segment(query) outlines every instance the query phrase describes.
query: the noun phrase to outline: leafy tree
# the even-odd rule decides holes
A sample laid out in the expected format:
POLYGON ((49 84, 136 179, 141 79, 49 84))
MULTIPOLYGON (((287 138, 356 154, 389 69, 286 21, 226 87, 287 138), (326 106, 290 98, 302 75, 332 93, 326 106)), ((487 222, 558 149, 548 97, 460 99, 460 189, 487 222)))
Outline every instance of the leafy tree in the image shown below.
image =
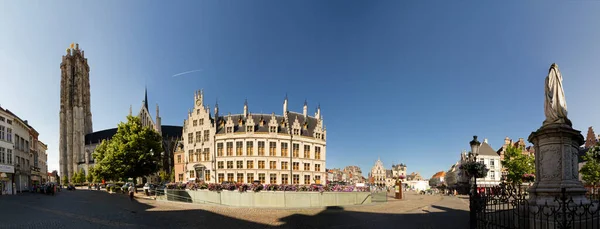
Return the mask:
POLYGON ((455 172, 449 171, 448 171, 445 176, 444 179, 447 185, 448 186, 450 187, 456 184, 457 182, 457 177, 455 172))
POLYGON ((435 178, 431 178, 433 179, 429 179, 429 186, 432 188, 436 187, 441 183, 439 179, 435 178))
POLYGON ((585 163, 582 167, 580 171, 581 175, 582 173, 582 178, 587 184, 596 185, 600 182, 600 161, 597 156, 596 156, 599 151, 598 150, 598 146, 595 147, 590 149, 583 157, 583 158, 586 162, 585 163))
POLYGON ((142 127, 139 117, 128 116, 126 123, 121 122, 118 126, 117 133, 109 140, 104 141, 94 150, 93 157, 97 163, 94 170, 94 176, 105 179, 112 180, 125 180, 132 177, 134 180, 138 177, 145 176, 156 173, 159 168, 160 153, 162 150, 162 138, 156 131, 147 127, 142 127))
POLYGON ((88 169, 88 173, 86 177, 86 181, 91 183, 96 181, 95 180, 92 170, 93 172, 93 167, 92 167, 88 169))
POLYGON ((163 182, 168 181, 169 177, 170 177, 168 173, 164 170, 162 168, 159 172, 159 176, 161 180, 161 182, 163 182))
POLYGON ((79 176, 77 171, 74 171, 71 177, 71 182, 67 182, 70 183, 78 183, 78 178, 79 176))
POLYGON ((64 185, 65 185, 69 184, 68 177, 66 176, 62 176, 61 184, 64 185))
POLYGON ((503 167, 506 168, 508 173, 506 177, 507 182, 518 184, 522 183, 523 175, 526 174, 535 174, 535 159, 533 155, 522 154, 522 148, 512 146, 508 146, 505 151, 504 158, 501 162, 503 167))

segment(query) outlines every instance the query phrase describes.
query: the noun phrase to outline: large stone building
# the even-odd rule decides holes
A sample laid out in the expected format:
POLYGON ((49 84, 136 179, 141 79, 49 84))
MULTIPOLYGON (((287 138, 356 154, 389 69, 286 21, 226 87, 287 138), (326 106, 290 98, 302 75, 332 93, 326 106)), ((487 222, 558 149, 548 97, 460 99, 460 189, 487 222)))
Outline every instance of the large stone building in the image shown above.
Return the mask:
MULTIPOLYGON (((95 132, 92 131, 92 121, 89 76, 90 69, 84 56, 84 51, 80 49, 78 44, 72 44, 66 55, 62 57, 62 62, 60 66, 61 74, 60 132, 59 147, 60 156, 59 160, 60 166, 60 177, 67 177, 71 182, 72 174, 81 170, 88 174, 89 168, 93 167, 94 161, 92 154, 95 149, 102 140, 109 140, 117 132, 117 128, 108 129, 95 132)), ((144 126, 152 128, 162 135, 163 139, 163 148, 164 152, 161 152, 161 167, 167 171, 171 171, 173 165, 172 156, 176 142, 181 138, 181 126, 174 126, 162 125, 158 104, 156 107, 156 118, 154 121, 150 114, 148 104, 147 89, 140 110, 137 115, 144 126)), ((128 114, 132 115, 131 106, 128 114)))
POLYGON ((0 107, 0 194, 12 194, 28 190, 32 184, 38 184, 46 181, 45 177, 42 173, 47 172, 47 155, 45 151, 48 146, 38 140, 39 133, 30 125, 27 120, 22 119, 9 110, 0 107))
POLYGON ((372 168, 369 176, 372 184, 377 186, 382 187, 386 186, 386 171, 382 162, 379 158, 375 164, 372 168))
POLYGON ((174 175, 184 181, 201 180, 211 183, 227 181, 231 182, 250 183, 257 180, 262 183, 283 184, 308 184, 325 182, 326 176, 325 169, 326 163, 326 132, 319 106, 313 117, 309 116, 307 103, 305 102, 302 113, 293 112, 288 110, 288 98, 284 99, 282 115, 270 114, 251 114, 246 100, 241 114, 235 114, 221 115, 217 104, 215 105, 213 118, 208 105, 204 104, 202 91, 197 91, 194 96, 194 109, 188 112, 188 118, 184 120, 183 131, 183 160, 185 171, 179 171, 174 175))
POLYGON ((67 177, 71 181, 72 174, 77 171, 78 163, 86 158, 84 147, 85 147, 85 135, 92 132, 92 120, 90 94, 89 73, 90 69, 87 60, 84 56, 84 51, 79 49, 79 44, 74 45, 72 43, 65 56, 62 56, 62 61, 60 65, 61 72, 60 109, 60 119, 59 156, 60 172, 61 176, 67 177))

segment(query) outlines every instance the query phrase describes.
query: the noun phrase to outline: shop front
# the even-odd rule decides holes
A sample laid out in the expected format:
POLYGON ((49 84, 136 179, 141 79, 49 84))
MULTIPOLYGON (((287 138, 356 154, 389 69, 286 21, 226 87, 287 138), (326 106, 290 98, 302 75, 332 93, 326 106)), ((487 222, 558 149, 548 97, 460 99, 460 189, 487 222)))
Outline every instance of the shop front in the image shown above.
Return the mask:
POLYGON ((3 195, 9 195, 14 194, 13 189, 14 184, 13 180, 14 176, 14 166, 10 165, 8 165, 0 164, 0 194, 3 195))

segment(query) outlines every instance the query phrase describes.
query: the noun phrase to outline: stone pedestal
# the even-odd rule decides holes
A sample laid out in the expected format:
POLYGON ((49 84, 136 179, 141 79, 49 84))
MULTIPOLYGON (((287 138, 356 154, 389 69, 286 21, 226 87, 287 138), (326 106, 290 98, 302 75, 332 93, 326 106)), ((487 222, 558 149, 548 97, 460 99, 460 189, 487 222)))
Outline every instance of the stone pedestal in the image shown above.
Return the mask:
POLYGON ((561 203, 554 200, 561 195, 561 188, 565 188, 567 196, 573 198, 573 202, 577 204, 590 202, 585 196, 586 190, 583 185, 578 179, 578 155, 579 147, 584 143, 584 139, 580 132, 565 124, 552 124, 543 126, 529 136, 528 141, 534 144, 535 150, 535 158, 536 180, 529 190, 530 195, 529 204, 531 206, 548 204, 550 206, 557 206, 561 203))

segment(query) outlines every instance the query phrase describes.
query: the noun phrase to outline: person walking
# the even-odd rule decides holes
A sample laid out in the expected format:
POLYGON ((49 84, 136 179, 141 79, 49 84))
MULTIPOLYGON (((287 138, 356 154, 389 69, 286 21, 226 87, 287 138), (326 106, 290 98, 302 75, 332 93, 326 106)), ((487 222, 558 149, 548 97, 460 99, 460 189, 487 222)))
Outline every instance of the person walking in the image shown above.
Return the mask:
POLYGON ((134 188, 133 186, 129 186, 128 190, 129 192, 130 201, 133 201, 134 195, 134 188))

